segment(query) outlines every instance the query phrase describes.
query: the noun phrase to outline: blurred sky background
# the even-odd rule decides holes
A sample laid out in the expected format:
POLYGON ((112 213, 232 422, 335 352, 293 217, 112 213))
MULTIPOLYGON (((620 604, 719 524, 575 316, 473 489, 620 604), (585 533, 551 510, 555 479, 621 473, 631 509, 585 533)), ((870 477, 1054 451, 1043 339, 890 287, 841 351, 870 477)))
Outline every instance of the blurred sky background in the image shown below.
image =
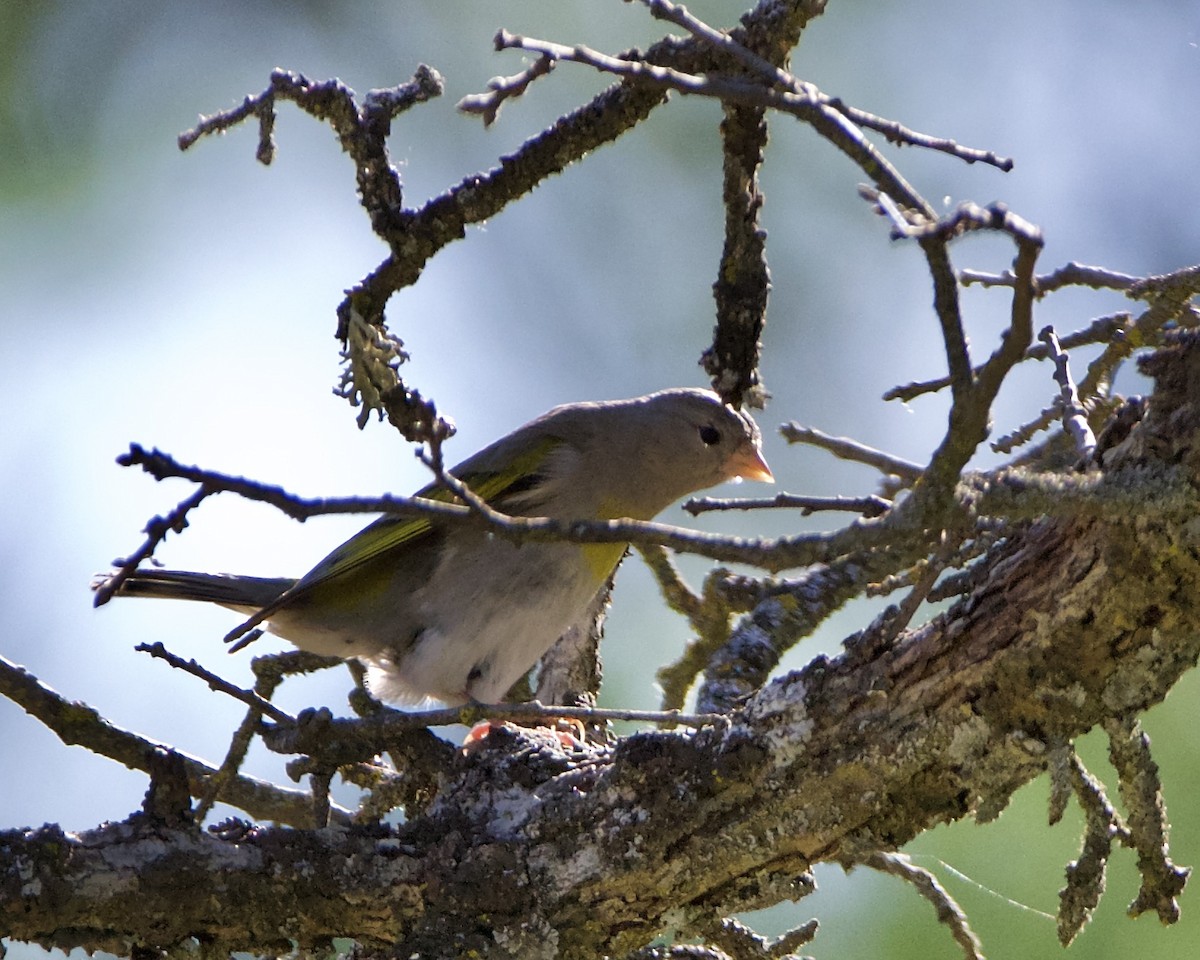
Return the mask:
MULTIPOLYGON (((390 142, 412 206, 483 169, 608 83, 581 66, 562 64, 488 129, 453 109, 458 99, 521 67, 520 54, 492 52, 496 28, 617 52, 663 34, 641 5, 598 0, 155 4, 116 0, 0 5, 0 412, 4 631, 0 652, 117 723, 216 763, 242 710, 132 646, 154 640, 247 684, 249 655, 225 657, 219 640, 232 616, 197 606, 120 602, 93 611, 88 580, 142 541, 141 526, 190 492, 114 465, 130 441, 159 446, 184 461, 284 485, 303 496, 406 493, 427 481, 410 448, 385 424, 356 430, 353 409, 329 393, 339 374, 334 311, 343 293, 385 256, 355 198, 353 169, 328 128, 281 104, 274 166, 256 164, 253 126, 179 153, 175 137, 197 119, 263 89, 275 65, 345 82, 360 92, 405 81, 422 61, 443 73, 447 94, 401 117, 390 142)), ((1042 272, 1074 259, 1136 274, 1167 272, 1200 261, 1200 6, 1175 2, 837 2, 804 34, 793 71, 846 101, 919 130, 1016 157, 1011 174, 909 149, 886 152, 934 203, 1002 200, 1046 232, 1042 272)), ((678 96, 645 123, 438 254, 418 284, 392 300, 388 318, 414 356, 403 375, 460 425, 449 456, 463 456, 558 402, 626 396, 705 381, 696 361, 713 326, 712 284, 722 241, 717 104, 678 96)), ((773 288, 762 371, 774 400, 760 417, 779 488, 801 494, 870 494, 876 477, 808 448, 786 448, 774 427, 791 418, 923 461, 945 427, 942 398, 883 404, 887 387, 944 372, 925 267, 916 247, 894 243, 855 192, 863 176, 798 122, 775 116, 764 178, 773 288)), ((1079 852, 1079 816, 1048 829, 1044 779, 1024 789, 998 823, 937 828, 912 846, 965 906, 993 960, 1060 956, 1052 923, 1021 905, 1053 913, 1065 863, 1079 852), (995 893, 984 892, 938 867, 939 857, 995 893)), ((139 806, 147 779, 61 742, 11 703, 0 700, 0 827, 58 822, 73 830, 124 817, 139 806)), ((960 953, 925 902, 895 880, 825 868, 816 897, 751 919, 774 932, 818 915, 817 956, 954 958, 960 953)), ((157 556, 171 567, 297 576, 365 521, 330 517, 299 525, 229 496, 210 499, 157 556)), ((688 627, 663 609, 638 560, 622 568, 604 647, 606 704, 655 707, 654 669, 680 652, 688 627)), ((1122 915, 1137 889, 1133 854, 1117 852, 1097 919, 1067 956, 1194 958, 1200 948, 1200 894, 1189 888, 1176 928, 1122 915)), ((1146 718, 1166 786, 1176 860, 1200 863, 1200 750, 1193 735, 1200 685, 1192 675, 1146 718)), ((1055 388, 1043 364, 1015 376, 995 412, 998 435, 1047 405, 1055 388)), ((1037 321, 1067 332, 1128 305, 1116 296, 1067 291, 1040 304, 1037 321)), ((675 507, 662 520, 765 534, 820 527, 844 517, 688 517, 675 507)), ((964 297, 977 358, 994 348, 1008 309, 1004 293, 972 290, 964 297)), ((284 709, 324 703, 343 713, 348 677, 339 670, 283 689, 284 709)), ((786 661, 796 667, 862 625, 876 607, 847 609, 786 661)), ((957 267, 1003 270, 1012 258, 1009 243, 976 237, 954 247, 957 267)), ((688 8, 719 26, 731 26, 745 8, 732 0, 695 0, 688 8)), ((248 772, 283 782, 282 761, 256 750, 248 772)), ((1087 739, 1084 759, 1115 789, 1100 740, 1087 739)), ((1135 393, 1145 386, 1127 373, 1118 386, 1135 393)))

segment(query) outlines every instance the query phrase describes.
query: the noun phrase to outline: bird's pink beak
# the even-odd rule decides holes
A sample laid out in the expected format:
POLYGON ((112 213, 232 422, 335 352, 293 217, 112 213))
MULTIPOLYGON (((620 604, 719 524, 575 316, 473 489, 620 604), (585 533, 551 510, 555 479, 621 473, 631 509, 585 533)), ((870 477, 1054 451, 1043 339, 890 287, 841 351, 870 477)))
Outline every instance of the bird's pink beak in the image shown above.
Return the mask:
POLYGON ((740 477, 744 479, 766 482, 774 482, 774 477, 761 452, 755 444, 745 443, 730 458, 728 466, 729 477, 740 477))

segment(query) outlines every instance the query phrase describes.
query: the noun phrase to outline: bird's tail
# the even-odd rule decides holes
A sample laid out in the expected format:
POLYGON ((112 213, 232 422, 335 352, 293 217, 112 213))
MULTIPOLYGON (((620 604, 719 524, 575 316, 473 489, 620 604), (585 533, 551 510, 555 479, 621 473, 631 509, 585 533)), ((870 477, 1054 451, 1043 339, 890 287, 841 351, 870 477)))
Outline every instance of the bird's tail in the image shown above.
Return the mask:
MULTIPOLYGON (((242 612, 254 612, 268 605, 296 582, 293 578, 267 578, 222 574, 211 574, 182 571, 148 569, 134 571, 118 586, 115 596, 124 596, 190 600, 215 603, 242 612)), ((93 583, 93 589, 99 589, 105 579, 93 583)))

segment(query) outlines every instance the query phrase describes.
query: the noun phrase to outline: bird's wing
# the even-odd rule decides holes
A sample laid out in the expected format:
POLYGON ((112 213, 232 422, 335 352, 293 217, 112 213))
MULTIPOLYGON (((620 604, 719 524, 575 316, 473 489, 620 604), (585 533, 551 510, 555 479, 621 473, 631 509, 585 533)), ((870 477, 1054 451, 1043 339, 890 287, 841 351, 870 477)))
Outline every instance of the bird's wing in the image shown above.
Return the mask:
MULTIPOLYGON (((386 515, 379 518, 331 552, 293 586, 225 636, 226 642, 235 641, 280 610, 311 598, 315 592, 340 580, 348 586, 352 575, 371 565, 389 566, 401 563, 405 555, 431 539, 436 532, 435 517, 386 515)), ((552 436, 544 436, 534 442, 521 444, 518 452, 503 441, 486 448, 450 472, 485 501, 503 511, 506 499, 526 495, 544 479, 539 469, 562 440, 552 436)), ((450 491, 434 483, 420 490, 416 497, 446 502, 458 502, 450 491)))

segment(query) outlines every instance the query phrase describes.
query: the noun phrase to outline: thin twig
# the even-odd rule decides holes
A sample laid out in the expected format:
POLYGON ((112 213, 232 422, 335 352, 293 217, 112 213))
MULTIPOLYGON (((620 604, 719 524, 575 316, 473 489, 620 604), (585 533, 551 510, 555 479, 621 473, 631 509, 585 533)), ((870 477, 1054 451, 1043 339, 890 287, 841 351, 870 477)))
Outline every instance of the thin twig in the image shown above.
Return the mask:
POLYGON ((747 611, 767 593, 780 587, 771 581, 733 575, 722 567, 709 572, 699 595, 690 590, 678 573, 667 550, 657 546, 638 546, 639 552, 658 582, 663 596, 671 608, 686 617, 697 637, 687 643, 679 659, 657 670, 656 679, 661 690, 660 706, 664 710, 681 709, 689 689, 712 655, 728 639, 731 617, 736 614, 747 611))
POLYGON ((544 56, 536 59, 529 67, 517 74, 506 77, 494 77, 487 84, 488 92, 464 96, 455 107, 461 112, 481 116, 485 127, 489 127, 497 118, 505 102, 523 95, 530 84, 540 77, 548 75, 556 65, 552 58, 544 56))
POLYGON ((841 459, 867 464, 886 474, 899 476, 911 483, 919 479, 925 469, 920 464, 899 458, 845 437, 835 437, 813 428, 802 426, 794 421, 780 426, 781 434, 791 443, 804 443, 822 448, 841 459))
POLYGON ((801 510, 804 517, 822 511, 837 511, 850 512, 869 517, 881 516, 893 505, 891 501, 880 496, 852 497, 842 496, 826 497, 803 496, 781 493, 773 497, 759 498, 726 498, 704 497, 690 499, 682 505, 683 509, 694 516, 713 511, 752 510, 788 508, 801 510))
POLYGON ((810 124, 833 145, 846 154, 878 184, 879 188, 931 221, 936 220, 935 210, 861 132, 851 120, 808 85, 803 92, 772 89, 757 83, 713 75, 701 76, 639 60, 627 60, 609 56, 583 45, 569 46, 525 37, 502 30, 497 36, 498 48, 520 49, 561 60, 582 63, 601 71, 689 95, 696 95, 788 113, 810 124))
POLYGON ((684 581, 673 563, 667 550, 658 546, 638 546, 638 552, 644 562, 657 581, 660 592, 670 608, 686 617, 694 627, 703 607, 703 600, 690 589, 684 581))
POLYGON ((890 647, 898 636, 908 627, 920 606, 924 603, 945 567, 954 549, 952 542, 947 538, 943 542, 940 550, 925 563, 920 577, 888 619, 883 634, 872 640, 873 645, 882 648, 890 647))
POLYGON ((1105 874, 1114 838, 1128 839, 1128 830, 1108 798, 1102 783, 1089 773, 1073 750, 1069 758, 1069 773, 1074 793, 1085 815, 1085 828, 1082 848, 1079 857, 1066 867, 1066 885, 1059 892, 1060 901, 1057 920, 1058 937, 1062 946, 1068 946, 1088 922, 1106 886, 1105 874))
MULTIPOLYGON (((199 799, 196 816, 198 822, 203 822, 214 804, 220 789, 226 781, 237 775, 261 726, 262 713, 256 706, 250 706, 231 739, 225 757, 204 796, 199 799)), ((261 698, 269 700, 282 681, 283 673, 276 670, 261 671, 261 665, 271 658, 267 656, 252 659, 251 668, 256 676, 254 691, 261 698)))
POLYGON ((279 723, 294 723, 296 719, 256 693, 237 686, 211 672, 193 660, 186 660, 169 652, 161 642, 139 644, 134 649, 165 661, 172 666, 201 679, 213 690, 225 694, 238 700, 255 711, 270 717, 279 723))
POLYGON ((957 509, 952 493, 966 465, 987 436, 992 406, 1006 376, 1024 355, 1033 339, 1034 268, 1044 243, 1039 229, 998 203, 985 207, 965 202, 949 216, 929 225, 913 218, 906 235, 918 240, 934 276, 934 300, 946 343, 954 398, 946 434, 932 457, 913 496, 889 515, 921 525, 944 525, 948 515, 957 509), (958 292, 946 249, 950 239, 978 229, 1006 233, 1018 248, 1013 267, 1017 278, 1012 295, 1009 326, 1002 335, 1000 344, 979 371, 955 371, 955 364, 965 356, 958 338, 963 334, 958 292))
POLYGON ((439 96, 443 91, 443 81, 435 70, 420 64, 410 82, 389 88, 369 91, 360 107, 355 103, 355 92, 337 79, 314 83, 301 74, 281 69, 272 71, 268 88, 260 94, 246 97, 240 106, 208 116, 202 116, 196 126, 178 135, 178 147, 185 151, 205 136, 225 132, 252 116, 259 118, 260 140, 256 158, 268 165, 274 157, 275 145, 272 138, 276 100, 291 101, 316 118, 330 122, 353 156, 352 144, 362 148, 359 142, 384 127, 399 114, 413 106, 439 96))
MULTIPOLYGON (((1072 349, 1092 344, 1103 343, 1110 344, 1115 339, 1125 339, 1133 325, 1132 316, 1126 311, 1095 318, 1087 327, 1060 338, 1063 348, 1072 349)), ((897 400, 906 403, 923 394, 939 391, 950 385, 950 377, 942 377, 931 380, 915 382, 891 388, 883 394, 882 399, 886 401, 897 400)), ((1047 359, 1049 354, 1045 344, 1032 344, 1026 351, 1022 361, 1047 359)), ((972 370, 974 376, 982 369, 981 365, 972 370)))
POLYGON ((269 504, 291 518, 302 522, 314 516, 333 514, 382 513, 463 517, 472 513, 466 506, 417 497, 399 497, 384 494, 378 497, 303 498, 289 492, 280 486, 267 484, 241 477, 181 464, 168 454, 156 449, 147 450, 139 444, 131 444, 129 451, 117 457, 117 463, 122 466, 139 466, 158 481, 170 478, 180 478, 203 485, 207 493, 232 492, 246 499, 269 504))
POLYGON ((674 23, 713 48, 729 55, 769 85, 818 98, 824 103, 844 114, 857 125, 882 133, 890 142, 921 147, 954 155, 969 163, 982 162, 995 166, 1006 172, 1013 168, 1013 160, 996 155, 992 152, 963 147, 951 140, 933 137, 913 131, 894 121, 887 120, 845 104, 839 99, 822 94, 814 85, 801 80, 757 54, 725 32, 714 28, 690 13, 686 7, 663 0, 642 0, 655 18, 674 23))
POLYGON ((948 240, 952 232, 917 234, 915 226, 909 225, 907 235, 916 237, 923 252, 933 280, 934 294, 934 308, 941 331, 949 378, 953 406, 952 413, 961 411, 971 405, 976 378, 972 365, 958 291, 950 256, 948 240))
POLYGON ((701 727, 727 724, 730 718, 720 713, 687 713, 681 710, 660 711, 542 704, 534 700, 526 703, 508 704, 475 704, 465 707, 425 711, 402 714, 394 711, 379 722, 387 729, 402 730, 461 724, 469 725, 482 720, 504 720, 518 722, 535 722, 541 720, 574 719, 590 722, 623 721, 653 723, 659 725, 701 727))
POLYGON ((1142 730, 1137 718, 1111 718, 1103 724, 1109 739, 1109 756, 1118 775, 1120 793, 1127 811, 1129 833, 1123 840, 1137 851, 1139 872, 1143 880, 1137 898, 1129 907, 1129 915, 1136 917, 1150 910, 1155 911, 1163 925, 1178 922, 1180 910, 1177 898, 1186 884, 1192 869, 1178 866, 1170 860, 1167 835, 1169 830, 1159 770, 1151 755, 1149 738, 1142 730))
POLYGON ((786 71, 755 53, 725 32, 714 28, 696 17, 684 6, 674 4, 666 0, 641 0, 655 18, 678 25, 709 46, 732 57, 769 84, 785 89, 810 92, 816 89, 809 84, 804 84, 786 71))
MULTIPOLYGON (((316 83, 298 73, 281 69, 272 71, 267 89, 236 108, 206 118, 179 138, 180 149, 187 149, 201 137, 228 129, 253 115, 259 119, 258 160, 269 164, 275 153, 273 134, 276 102, 286 100, 332 128, 354 165, 357 193, 375 232, 395 253, 407 244, 412 249, 411 212, 404 209, 402 184, 386 143, 395 117, 410 107, 441 95, 444 81, 433 69, 420 64, 409 83, 369 92, 359 102, 353 90, 336 79, 316 83)), ((338 338, 343 342, 345 367, 335 393, 361 409, 358 418, 360 428, 365 426, 372 410, 386 416, 408 439, 425 440, 430 430, 446 429, 433 404, 403 382, 397 370, 408 358, 399 339, 388 331, 384 316, 385 300, 402 284, 394 283, 385 291, 377 289, 378 270, 348 293, 338 309, 338 338)), ((418 270, 407 281, 415 281, 418 270)), ((447 240, 456 234, 449 229, 447 240)))
POLYGON ((560 520, 549 518, 505 516, 482 502, 474 506, 416 497, 302 499, 278 487, 179 464, 167 454, 135 445, 117 461, 123 465, 139 465, 158 480, 178 476, 204 485, 210 492, 229 491, 254 501, 268 503, 297 520, 333 513, 375 513, 426 515, 441 518, 444 522, 487 523, 499 534, 528 541, 551 542, 661 544, 680 552, 695 553, 728 562, 741 562, 777 570, 831 559, 858 549, 867 549, 886 537, 884 529, 869 525, 878 521, 865 521, 832 533, 815 533, 768 540, 716 535, 660 523, 632 520, 560 520))
MULTIPOLYGON (((107 757, 129 768, 149 773, 149 758, 156 749, 172 749, 167 746, 114 726, 92 708, 80 703, 68 701, 22 668, 0 656, 0 694, 15 702, 56 734, 65 744, 82 746, 96 755, 107 757)), ((301 827, 311 827, 311 810, 308 795, 241 774, 222 785, 218 798, 256 818, 301 827)), ((182 754, 192 796, 201 798, 217 771, 201 760, 182 754)), ((339 806, 333 809, 334 820, 349 824, 351 812, 339 806)))
MULTIPOLYGON (((1104 268, 1087 265, 1072 261, 1050 273, 1038 276, 1035 281, 1039 297, 1067 286, 1085 286, 1095 289, 1129 290, 1140 278, 1104 268)), ((1013 287, 1016 281, 1012 270, 997 274, 964 269, 959 275, 960 282, 965 286, 976 284, 984 287, 999 286, 1013 287)))
POLYGON ((219 491, 206 485, 201 485, 198 489, 174 508, 166 517, 155 516, 143 527, 148 536, 141 546, 128 557, 115 560, 113 565, 119 568, 113 575, 97 583, 94 588, 94 606, 100 606, 109 601, 130 574, 140 563, 148 559, 170 532, 182 533, 187 525, 187 515, 207 497, 219 491))
POLYGON ((967 960, 984 960, 980 941, 972 929, 964 912, 931 872, 915 865, 905 854, 877 852, 866 858, 865 865, 880 872, 891 874, 913 885, 920 895, 934 906, 939 922, 947 926, 967 960))
POLYGON ((1080 396, 1069 369, 1069 356, 1062 348, 1052 327, 1046 326, 1039 335, 1039 339, 1046 344, 1055 367, 1054 379, 1060 385, 1059 409, 1064 427, 1074 442, 1076 451, 1082 460, 1090 460, 1096 448, 1096 439, 1087 419, 1088 414, 1081 401, 1080 396))
MULTIPOLYGON (((258 692, 245 690, 217 676, 193 660, 187 661, 168 652, 161 643, 139 645, 135 649, 164 660, 173 666, 205 681, 211 689, 228 695, 246 704, 249 711, 233 741, 224 763, 211 779, 203 799, 202 807, 206 812, 227 782, 235 776, 250 739, 262 730, 260 716, 268 715, 280 725, 274 729, 304 728, 303 722, 278 708, 258 692)), ((380 788, 383 771, 375 764, 357 757, 339 757, 333 744, 324 744, 318 757, 313 757, 289 766, 289 772, 306 773, 310 776, 310 801, 313 818, 318 827, 326 825, 333 810, 328 793, 330 779, 336 770, 346 780, 373 790, 380 788)), ((282 668, 267 662, 268 658, 257 658, 255 662, 258 681, 255 686, 269 692, 274 690, 287 667, 282 668)), ((302 653, 298 656, 284 660, 305 673, 313 667, 328 665, 329 658, 314 657, 302 653)), ((393 786, 391 794, 409 795, 411 784, 393 786)), ((378 750, 382 751, 386 745, 380 742, 378 750)))
POLYGON ((1037 415, 1010 432, 999 437, 990 443, 990 447, 994 452, 1006 454, 1027 443, 1040 432, 1047 430, 1059 419, 1061 412, 1058 404, 1054 403, 1040 411, 1037 415))
POLYGON ((431 450, 428 455, 421 450, 416 451, 417 458, 433 472, 437 485, 449 492, 468 507, 470 511, 491 522, 502 522, 507 519, 507 515, 495 509, 482 497, 477 494, 466 484, 451 474, 445 465, 441 442, 431 443, 431 450))

